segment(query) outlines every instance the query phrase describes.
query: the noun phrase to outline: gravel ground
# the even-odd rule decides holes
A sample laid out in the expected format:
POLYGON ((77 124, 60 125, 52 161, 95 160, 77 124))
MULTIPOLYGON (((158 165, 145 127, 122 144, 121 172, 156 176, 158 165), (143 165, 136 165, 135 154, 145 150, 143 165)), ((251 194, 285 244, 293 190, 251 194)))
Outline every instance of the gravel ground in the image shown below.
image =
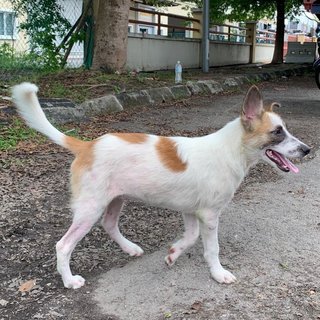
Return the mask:
MULTIPOLYGON (((36 146, 23 144, 19 150, 1 154, 0 163, 0 193, 1 197, 0 222, 0 257, 1 263, 0 278, 0 319, 116 319, 116 317, 103 315, 92 299, 98 276, 115 267, 122 267, 134 259, 127 256, 109 239, 100 226, 96 226, 78 246, 74 252, 71 266, 74 272, 83 274, 87 281, 83 289, 76 291, 64 289, 60 278, 55 269, 55 244, 66 231, 71 221, 71 216, 69 208, 68 169, 73 157, 52 144, 36 146)), ((237 116, 245 90, 243 87, 240 94, 235 93, 209 97, 197 97, 172 105, 165 105, 126 112, 93 120, 92 122, 80 125, 80 132, 89 137, 112 131, 125 131, 146 132, 167 135, 195 136, 209 133, 221 128, 225 123, 237 116)), ((278 82, 270 82, 259 85, 265 93, 268 101, 277 97, 285 106, 280 110, 293 133, 314 148, 307 160, 312 159, 319 146, 320 110, 315 102, 309 103, 319 91, 315 91, 315 86, 311 75, 278 82), (297 98, 296 93, 301 91, 301 96, 297 98), (296 94, 289 94, 290 90, 296 94)), ((142 246, 147 255, 168 246, 182 232, 182 221, 179 214, 168 210, 149 207, 137 202, 127 202, 120 225, 122 231, 130 240, 142 246)), ((275 183, 284 178, 267 165, 259 164, 250 174, 235 197, 234 202, 247 197, 251 185, 262 185, 267 182, 275 183)), ((320 319, 320 306, 314 303, 307 312, 308 318, 303 313, 299 319, 320 319)), ((200 310, 195 304, 188 319, 209 319, 206 314, 192 317, 200 310)), ((302 289, 318 295, 319 288, 311 287, 302 289)), ((211 319, 237 319, 224 317, 222 312, 211 319)), ((201 306, 215 302, 202 300, 201 306)), ((70 128, 79 127, 71 123, 70 128)))

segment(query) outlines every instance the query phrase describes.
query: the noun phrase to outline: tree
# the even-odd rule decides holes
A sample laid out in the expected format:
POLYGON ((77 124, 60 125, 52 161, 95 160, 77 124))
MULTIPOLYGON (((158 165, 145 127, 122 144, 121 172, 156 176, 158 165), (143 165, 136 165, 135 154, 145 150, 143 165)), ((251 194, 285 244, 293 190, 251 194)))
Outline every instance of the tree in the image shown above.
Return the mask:
MULTIPOLYGON (((94 4, 93 16, 93 20, 95 23, 93 39, 94 44, 92 62, 92 69, 98 69, 110 72, 120 72, 124 71, 126 65, 127 59, 128 24, 130 5, 131 0, 96 0, 94 4)), ((169 0, 145 0, 144 3, 157 6, 165 6, 173 3, 169 0)), ((90 50, 88 50, 88 54, 90 54, 90 50)))
POLYGON ((283 51, 284 41, 285 21, 285 0, 276 0, 277 21, 276 35, 275 44, 274 55, 273 53, 272 63, 276 64, 277 63, 283 63, 283 51))
MULTIPOLYGON (((19 28, 25 31, 28 36, 31 52, 36 59, 40 60, 40 64, 47 68, 56 68, 63 67, 66 63, 69 54, 75 42, 85 40, 85 65, 94 69, 99 69, 112 72, 125 70, 127 56, 127 44, 128 22, 130 4, 130 0, 84 0, 82 15, 72 27, 66 18, 65 18, 61 1, 55 0, 11 0, 15 11, 25 16, 26 20, 20 24, 19 28), (57 37, 63 40, 59 43, 57 37)), ((159 4, 164 5, 169 4, 162 0, 146 0, 145 2, 155 5, 159 4)))
POLYGON ((95 15, 94 42, 92 69, 101 69, 107 71, 123 71, 125 67, 127 59, 128 23, 130 0, 99 0, 95 8, 95 15))
POLYGON ((210 0, 210 7, 211 19, 214 21, 222 21, 227 19, 231 21, 258 20, 265 17, 273 18, 276 12, 277 28, 276 33, 275 48, 272 63, 283 63, 284 29, 284 23, 285 17, 298 13, 299 9, 302 4, 302 0, 262 0, 258 1, 250 0, 242 1, 244 0, 210 0))
POLYGON ((72 26, 65 17, 62 6, 58 0, 11 0, 15 11, 25 16, 25 21, 20 24, 19 29, 24 30, 28 36, 31 53, 37 58, 44 67, 49 68, 58 68, 64 66, 74 43, 78 41, 83 41, 85 37, 84 29, 88 30, 91 48, 86 48, 90 55, 90 66, 95 69, 102 69, 108 71, 123 71, 126 63, 127 55, 127 43, 128 21, 130 0, 84 0, 83 11, 76 23, 72 26), (91 23, 92 28, 88 28, 90 16, 92 18, 91 23), (59 44, 57 37, 62 39, 59 44))

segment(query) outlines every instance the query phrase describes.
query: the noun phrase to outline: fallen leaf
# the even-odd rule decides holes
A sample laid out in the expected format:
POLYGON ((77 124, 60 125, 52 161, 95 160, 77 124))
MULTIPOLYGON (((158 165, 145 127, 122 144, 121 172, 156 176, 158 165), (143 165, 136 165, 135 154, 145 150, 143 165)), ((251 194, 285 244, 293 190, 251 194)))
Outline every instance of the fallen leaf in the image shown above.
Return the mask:
POLYGON ((201 309, 202 303, 200 301, 196 301, 192 304, 191 309, 192 309, 196 311, 199 311, 201 309))
POLYGON ((285 263, 281 263, 280 261, 279 265, 280 267, 286 270, 290 269, 289 268, 289 266, 285 263))
POLYGON ((19 290, 21 292, 28 292, 32 290, 32 289, 36 284, 36 280, 34 279, 27 281, 20 285, 19 290))

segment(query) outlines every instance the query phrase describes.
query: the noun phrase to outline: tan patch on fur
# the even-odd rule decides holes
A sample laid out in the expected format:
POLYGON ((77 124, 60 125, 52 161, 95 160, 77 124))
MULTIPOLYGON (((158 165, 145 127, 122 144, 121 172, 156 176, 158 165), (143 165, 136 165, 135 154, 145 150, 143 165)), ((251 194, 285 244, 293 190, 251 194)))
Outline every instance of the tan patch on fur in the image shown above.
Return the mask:
POLYGON ((243 139, 245 144, 250 144, 256 147, 261 146, 267 144, 269 140, 269 136, 268 133, 272 130, 273 126, 269 115, 271 113, 269 112, 263 112, 260 119, 255 120, 252 124, 251 130, 249 131, 245 131, 245 134, 243 139))
POLYGON ((71 166, 71 187, 72 193, 75 197, 79 194, 80 190, 81 177, 86 170, 91 168, 94 161, 94 152, 93 154, 95 144, 98 140, 88 141, 82 141, 72 137, 66 136, 65 141, 66 147, 74 153, 76 157, 71 166))
POLYGON ((131 144, 141 144, 147 141, 148 135, 141 133, 113 133, 111 134, 131 144))
POLYGON ((165 137, 159 137, 159 139, 157 143, 156 144, 156 149, 158 153, 159 158, 163 165, 172 171, 177 172, 181 172, 186 170, 187 166, 187 164, 182 161, 177 152, 177 148, 174 141, 172 139, 165 137))
POLYGON ((261 120, 260 118, 259 123, 255 129, 255 131, 257 134, 261 134, 268 133, 272 130, 273 126, 273 125, 270 118, 270 112, 264 112, 262 115, 261 120))

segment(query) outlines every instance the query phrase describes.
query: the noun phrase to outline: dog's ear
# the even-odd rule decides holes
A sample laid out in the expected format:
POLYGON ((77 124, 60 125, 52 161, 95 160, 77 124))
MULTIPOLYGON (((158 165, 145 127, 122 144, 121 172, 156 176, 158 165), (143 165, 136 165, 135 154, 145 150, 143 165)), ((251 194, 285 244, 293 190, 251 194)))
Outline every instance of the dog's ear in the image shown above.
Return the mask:
POLYGON ((272 104, 266 107, 265 106, 265 110, 269 112, 273 112, 273 109, 274 107, 279 108, 281 107, 281 104, 277 102, 273 102, 272 104))
POLYGON ((256 120, 261 118, 262 115, 264 111, 263 105, 263 101, 262 96, 257 86, 252 86, 248 91, 246 95, 243 103, 241 115, 241 119, 246 128, 250 128, 252 123, 256 120))

